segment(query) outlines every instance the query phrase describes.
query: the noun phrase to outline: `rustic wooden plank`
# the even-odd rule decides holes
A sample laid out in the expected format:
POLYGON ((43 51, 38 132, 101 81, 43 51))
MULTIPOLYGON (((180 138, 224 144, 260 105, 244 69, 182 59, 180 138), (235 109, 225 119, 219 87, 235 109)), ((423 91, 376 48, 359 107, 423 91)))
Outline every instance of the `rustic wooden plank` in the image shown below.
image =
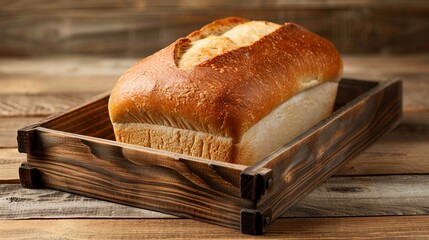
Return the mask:
POLYGON ((8 148, 17 147, 17 131, 18 129, 38 122, 41 118, 39 117, 30 117, 26 118, 20 117, 12 117, 8 118, 0 118, 0 147, 4 148, 8 148))
MULTIPOLYGON (((71 239, 172 239, 255 239, 255 236, 243 235, 239 231, 190 220, 178 219, 119 219, 115 220, 109 219, 69 219, 65 220, 0 220, 0 239, 60 239, 64 238, 71 239)), ((283 239, 355 239, 424 239, 429 237, 429 216, 402 216, 400 217, 375 217, 361 218, 357 217, 339 218, 286 218, 280 219, 273 224, 271 229, 263 236, 264 238, 283 239)))
MULTIPOLYGON (((429 175, 389 175, 387 176, 333 177, 312 192, 296 205, 283 215, 283 217, 335 217, 358 216, 415 215, 429 214, 429 175)), ((4 219, 23 219, 46 218, 54 219, 61 218, 173 218, 173 216, 95 199, 50 189, 27 189, 15 184, 2 184, 0 188, 0 215, 4 219)))
POLYGON ((87 9, 91 10, 96 9, 102 10, 135 9, 139 11, 143 11, 165 9, 174 9, 178 8, 182 9, 220 9, 240 7, 261 7, 261 5, 265 7, 269 6, 282 7, 297 7, 297 5, 302 7, 319 8, 344 7, 365 7, 369 6, 385 8, 390 7, 398 7, 411 5, 416 6, 427 4, 419 0, 401 1, 394 1, 356 0, 352 1, 334 0, 328 1, 320 0, 306 1, 301 3, 291 0, 278 1, 263 3, 259 0, 245 0, 229 1, 225 0, 211 1, 201 1, 197 2, 191 1, 167 1, 145 0, 137 2, 130 0, 125 0, 120 2, 112 1, 96 1, 98 0, 86 1, 81 4, 66 1, 62 2, 57 2, 53 4, 48 4, 42 1, 30 0, 24 1, 5 1, 0 4, 1 12, 12 13, 25 13, 31 10, 37 12, 57 10, 74 10, 87 9), (386 6, 387 2, 391 6, 386 6))
POLYGON ((405 114, 401 124, 391 132, 372 145, 336 173, 338 175, 366 175, 389 174, 429 173, 429 112, 410 112, 405 114))
POLYGON ((77 56, 56 56, 54 57, 22 58, 0 58, 0 72, 2 77, 10 75, 24 78, 28 78, 40 76, 50 76, 59 78, 69 76, 74 78, 85 77, 89 78, 110 77, 118 77, 141 57, 133 58, 101 57, 77 56))
POLYGON ((94 3, 82 5, 73 3, 52 5, 49 1, 40 1, 29 4, 23 1, 15 4, 9 4, 0 12, 2 16, 0 23, 2 34, 0 41, 0 55, 23 55, 27 56, 57 54, 89 54, 129 56, 143 56, 153 52, 182 37, 215 19, 231 16, 239 16, 255 19, 262 19, 278 22, 292 21, 300 24, 331 40, 343 52, 352 53, 399 52, 415 52, 428 51, 428 4, 411 4, 407 1, 397 1, 393 4, 381 4, 374 0, 369 3, 362 2, 349 4, 345 2, 338 4, 329 3, 307 4, 268 2, 262 2, 255 0, 250 4, 243 0, 239 3, 223 2, 215 4, 205 1, 199 4, 180 1, 176 4, 170 1, 165 4, 154 3, 155 1, 140 1, 121 4, 106 4, 94 3))
POLYGON ((428 79, 429 73, 429 68, 426 67, 429 62, 429 55, 424 54, 422 55, 408 55, 397 57, 379 55, 381 56, 364 56, 360 57, 352 56, 347 56, 343 57, 344 63, 344 74, 347 76, 357 78, 359 79, 380 80, 392 78, 402 78, 404 86, 404 111, 409 112, 420 112, 429 111, 429 89, 429 83, 428 79))
POLYGON ((346 55, 342 56, 344 61, 344 72, 353 76, 360 77, 378 79, 382 79, 388 77, 402 77, 406 80, 421 80, 426 79, 426 74, 429 70, 425 67, 429 60, 429 55, 424 53, 418 54, 394 55, 346 55), (410 75, 410 78, 404 77, 410 75), (417 79, 413 77, 420 77, 417 79), (405 75, 401 76, 401 73, 405 75))
POLYGON ((0 71, 2 78, 8 75, 15 76, 29 77, 34 76, 48 76, 60 78, 69 76, 74 78, 85 77, 89 78, 90 77, 118 77, 141 57, 133 58, 103 57, 79 56, 56 56, 52 57, 24 58, 0 58, 0 71))
POLYGON ((8 94, 12 93, 25 94, 34 94, 57 93, 61 94, 66 93, 81 93, 96 94, 110 90, 113 88, 119 77, 91 76, 76 77, 72 76, 51 76, 35 75, 33 76, 30 75, 26 76, 0 76, 2 79, 2 88, 0 88, 0 94, 8 94))
POLYGON ((27 94, 39 94, 54 93, 65 94, 73 93, 80 94, 91 93, 91 94, 104 92, 112 89, 114 85, 119 78, 137 59, 132 59, 79 57, 54 57, 52 58, 22 59, 0 59, 0 78, 2 81, 2 88, 0 88, 0 94, 12 94, 16 93, 27 94))
POLYGON ((11 183, 19 183, 18 169, 22 162, 26 161, 26 154, 19 153, 17 149, 15 148, 0 148, 0 184, 11 183))
POLYGON ((63 111, 80 103, 88 99, 94 95, 90 93, 76 93, 72 94, 35 94, 31 95, 27 94, 18 94, 0 95, 0 117, 22 117, 27 116, 31 117, 38 116, 46 116, 57 113, 63 111))
POLYGON ((48 189, 27 189, 17 184, 0 184, 0 215, 2 219, 23 219, 46 218, 50 219, 67 218, 175 218, 174 216, 152 211, 95 199, 60 191, 48 189))
MULTIPOLYGON (((404 101, 403 105, 405 111, 410 112, 429 112, 429 101, 426 99, 429 99, 429 82, 427 78, 423 80, 404 81, 404 101)), ((403 75, 404 79, 409 76, 403 75)), ((412 78, 417 78, 416 76, 412 78)))
POLYGON ((429 201, 428 197, 429 191, 428 185, 429 181, 429 175, 386 175, 382 176, 335 177, 331 178, 313 191, 296 205, 284 214, 283 217, 324 217, 365 216, 398 215, 425 215, 429 213, 429 201))

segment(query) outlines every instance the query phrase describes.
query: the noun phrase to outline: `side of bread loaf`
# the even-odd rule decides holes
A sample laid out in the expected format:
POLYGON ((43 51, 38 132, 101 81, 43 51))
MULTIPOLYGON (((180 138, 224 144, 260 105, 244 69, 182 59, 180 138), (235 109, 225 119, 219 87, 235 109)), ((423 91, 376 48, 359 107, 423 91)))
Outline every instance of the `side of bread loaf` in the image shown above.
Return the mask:
POLYGON ((260 159, 330 114, 334 103, 338 81, 342 72, 342 61, 334 46, 328 41, 292 23, 281 25, 260 21, 250 21, 239 18, 227 18, 212 23, 135 64, 120 79, 112 92, 109 103, 109 111, 117 140, 124 142, 205 158, 249 165, 260 159))

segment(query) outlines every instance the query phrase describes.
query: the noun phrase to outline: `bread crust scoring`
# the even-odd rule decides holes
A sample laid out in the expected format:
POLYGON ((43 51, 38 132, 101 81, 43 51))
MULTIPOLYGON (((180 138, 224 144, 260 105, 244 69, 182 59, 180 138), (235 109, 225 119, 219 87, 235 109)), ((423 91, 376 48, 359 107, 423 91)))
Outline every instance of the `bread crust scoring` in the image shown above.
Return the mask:
POLYGON ((241 47, 213 57, 191 68, 185 69, 179 68, 177 63, 181 53, 195 40, 210 35, 210 29, 216 29, 217 24, 227 29, 248 20, 237 18, 227 18, 213 23, 177 41, 158 52, 138 62, 127 71, 120 79, 113 90, 109 102, 109 113, 113 123, 146 123, 199 131, 225 137, 231 137, 234 143, 238 142, 245 132, 280 104, 304 90, 327 81, 338 81, 342 73, 342 59, 331 42, 293 23, 286 23, 273 32, 267 35, 250 45, 241 47), (200 37, 202 31, 206 35, 200 37))

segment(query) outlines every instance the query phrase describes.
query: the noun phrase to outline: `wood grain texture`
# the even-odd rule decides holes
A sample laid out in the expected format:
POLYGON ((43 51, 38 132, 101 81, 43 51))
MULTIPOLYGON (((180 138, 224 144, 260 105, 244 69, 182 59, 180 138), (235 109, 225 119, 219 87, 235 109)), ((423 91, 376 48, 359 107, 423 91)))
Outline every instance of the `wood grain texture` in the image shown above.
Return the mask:
POLYGON ((157 151, 106 140, 70 134, 44 128, 38 127, 35 141, 31 153, 27 155, 27 163, 41 172, 42 184, 45 187, 83 194, 88 196, 106 199, 125 204, 193 218, 228 226, 238 227, 239 221, 239 212, 242 206, 251 206, 250 200, 240 199, 239 174, 246 167, 238 165, 194 159, 188 160, 177 155, 164 153, 157 151))
MULTIPOLYGON (((388 176, 332 177, 312 192, 283 215, 281 217, 332 217, 365 216, 418 215, 429 214, 429 175, 388 175, 388 176)), ((174 218, 174 216, 104 201, 60 191, 47 189, 26 189, 19 185, 9 184, 0 185, 0 215, 4 219, 23 219, 46 218, 52 219, 69 218, 174 218)))
POLYGON ((429 193, 428 182, 428 175, 387 175, 385 176, 334 177, 331 178, 313 191, 296 205, 281 216, 286 217, 324 217, 361 216, 394 215, 427 215, 429 212, 429 201, 426 195, 429 193))
POLYGON ((91 76, 76 77, 70 76, 42 76, 38 75, 32 76, 18 76, 15 75, 11 76, 2 76, 2 83, 5 87, 0 88, 0 94, 18 93, 19 94, 32 94, 57 93, 63 94, 66 93, 85 93, 96 94, 107 91, 112 89, 119 78, 119 76, 115 77, 91 76))
POLYGON ((429 173, 429 111, 427 112, 410 112, 405 114, 401 124, 391 132, 370 146, 363 153, 359 155, 336 173, 336 175, 368 175, 391 174, 406 174, 421 173, 419 174, 429 173))
POLYGON ((93 96, 93 94, 87 93, 75 93, 73 94, 31 94, 33 95, 25 94, 20 94, 0 95, 0 117, 23 117, 30 116, 28 117, 40 116, 42 117, 54 114, 67 109, 71 107, 79 104, 93 96))
POLYGON ((0 187, 0 213, 1 219, 30 219, 39 218, 50 219, 73 218, 177 218, 173 216, 161 213, 105 201, 65 192, 48 189, 27 189, 17 184, 2 184, 0 187))
POLYGON ((210 0, 196 2, 192 1, 166 1, 144 0, 137 2, 130 0, 124 0, 119 3, 115 1, 99 1, 97 0, 87 1, 81 4, 77 4, 72 2, 64 1, 57 2, 53 4, 40 4, 40 1, 32 0, 28 1, 6 1, 2 3, 1 8, 4 12, 19 13, 24 13, 29 10, 39 12, 66 9, 70 10, 89 9, 136 9, 141 11, 144 10, 155 10, 160 8, 172 10, 176 8, 185 9, 204 9, 209 8, 218 10, 223 8, 272 6, 275 7, 293 7, 298 5, 307 8, 312 8, 317 7, 321 8, 340 7, 345 7, 349 6, 362 7, 368 6, 377 7, 385 7, 386 2, 390 3, 392 7, 399 7, 410 4, 416 6, 425 5, 427 4, 419 0, 412 0, 405 2, 400 0, 392 1, 379 1, 357 0, 352 1, 336 0, 327 1, 321 0, 306 1, 298 4, 296 1, 290 0, 267 2, 259 0, 237 1, 232 2, 227 0, 210 1, 210 0))
POLYGON ((17 143, 16 139, 17 135, 17 130, 24 127, 38 122, 42 118, 38 117, 29 117, 25 118, 17 117, 12 117, 10 118, 0 118, 0 146, 3 147, 10 148, 17 147, 17 143))
MULTIPOLYGON (((116 220, 110 219, 70 219, 66 220, 0 220, 0 239, 60 239, 65 237, 69 239, 183 239, 259 239, 254 236, 243 235, 236 230, 223 228, 213 225, 190 220, 176 219, 120 219, 116 220)), ((429 216, 402 216, 400 217, 379 217, 361 218, 357 217, 339 218, 283 218, 274 223, 264 237, 270 239, 388 239, 425 239, 429 234, 429 216)))
POLYGON ((26 161, 26 154, 20 154, 16 148, 0 148, 0 184, 13 183, 19 183, 18 169, 22 162, 26 161))
POLYGON ((0 55, 15 56, 36 56, 57 54, 78 54, 132 56, 144 56, 154 52, 208 23, 216 19, 232 16, 238 16, 254 19, 262 19, 277 22, 293 21, 331 40, 344 53, 377 53, 420 52, 429 50, 427 31, 429 27, 428 20, 429 4, 418 1, 396 1, 392 3, 374 1, 354 1, 350 3, 343 1, 311 1, 303 4, 289 1, 236 1, 232 2, 220 1, 202 1, 198 2, 184 1, 169 1, 162 3, 153 0, 147 1, 127 1, 119 3, 94 1, 88 4, 64 3, 53 4, 48 1, 26 1, 21 0, 13 3, 8 2, 0 4, 0 27, 2 31, 0 38, 0 55))
POLYGON ((109 115, 108 110, 109 93, 105 93, 96 96, 92 99, 65 112, 51 116, 43 120, 42 126, 51 129, 59 130, 64 132, 77 134, 105 139, 114 140, 115 136, 114 135, 113 129, 109 115), (85 126, 82 126, 82 122, 85 122, 85 126))
POLYGON ((28 94, 45 94, 49 93, 64 94, 74 93, 79 94, 90 93, 94 94, 111 90, 118 79, 130 66, 139 59, 133 58, 124 59, 118 58, 101 58, 69 56, 71 57, 57 57, 29 59, 6 58, 0 59, 0 76, 2 83, 2 88, 0 88, 0 94, 11 94, 15 93, 28 94))
POLYGON ((404 112, 425 112, 429 111, 429 101, 426 100, 429 98, 429 83, 428 78, 429 72, 429 68, 425 67, 429 64, 429 55, 424 54, 422 55, 406 55, 398 57, 386 56, 381 55, 372 57, 368 56, 363 58, 350 56, 346 56, 343 58, 344 62, 344 75, 352 77, 366 79, 379 80, 396 78, 400 78, 403 80, 404 94, 404 112))

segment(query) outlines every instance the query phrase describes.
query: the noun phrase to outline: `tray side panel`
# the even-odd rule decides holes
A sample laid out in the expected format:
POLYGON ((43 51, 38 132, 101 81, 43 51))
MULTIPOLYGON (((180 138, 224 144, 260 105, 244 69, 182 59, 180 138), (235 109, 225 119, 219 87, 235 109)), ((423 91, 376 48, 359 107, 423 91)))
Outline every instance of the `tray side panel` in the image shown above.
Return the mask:
POLYGON ((358 97, 366 93, 380 84, 379 82, 368 81, 356 80, 357 79, 342 78, 339 84, 336 99, 335 101, 334 112, 338 110, 340 108, 351 102, 358 97))
MULTIPOLYGON (((260 166, 272 166, 276 167, 276 164, 267 164, 267 161, 276 161, 273 157, 274 154, 270 154, 266 159, 256 164, 245 169, 241 177, 241 185, 242 197, 248 198, 254 200, 256 206, 256 203, 266 191, 270 191, 272 184, 273 186, 272 177, 272 171, 268 174, 267 170, 271 170, 260 166)), ((366 81, 343 78, 339 83, 339 87, 336 98, 334 110, 334 114, 341 108, 355 99, 379 85, 379 82, 366 81)), ((320 126, 322 124, 317 124, 313 129, 320 126)), ((328 119, 332 119, 331 115, 328 119)))
POLYGON ((103 94, 103 96, 99 97, 92 101, 83 105, 77 107, 67 112, 57 116, 51 117, 42 123, 40 126, 61 131, 106 139, 113 140, 115 139, 113 130, 108 111, 109 94, 103 94))
POLYGON ((259 166, 247 170, 254 171, 262 167, 273 169, 273 185, 272 190, 263 196, 257 205, 258 210, 271 209, 272 213, 271 219, 276 219, 315 188, 325 181, 347 162, 398 124, 402 116, 402 83, 398 81, 392 81, 376 87, 346 105, 325 121, 311 129, 284 147, 276 151, 271 158, 262 161, 259 166))
POLYGON ((101 142, 89 139, 81 139, 58 133, 53 130, 38 128, 36 136, 37 140, 28 156, 27 164, 40 172, 42 186, 134 206, 200 220, 234 228, 240 228, 240 209, 252 207, 252 201, 240 198, 239 176, 246 166, 238 166, 233 169, 214 162, 194 161, 151 152, 146 152, 140 149, 101 142))

